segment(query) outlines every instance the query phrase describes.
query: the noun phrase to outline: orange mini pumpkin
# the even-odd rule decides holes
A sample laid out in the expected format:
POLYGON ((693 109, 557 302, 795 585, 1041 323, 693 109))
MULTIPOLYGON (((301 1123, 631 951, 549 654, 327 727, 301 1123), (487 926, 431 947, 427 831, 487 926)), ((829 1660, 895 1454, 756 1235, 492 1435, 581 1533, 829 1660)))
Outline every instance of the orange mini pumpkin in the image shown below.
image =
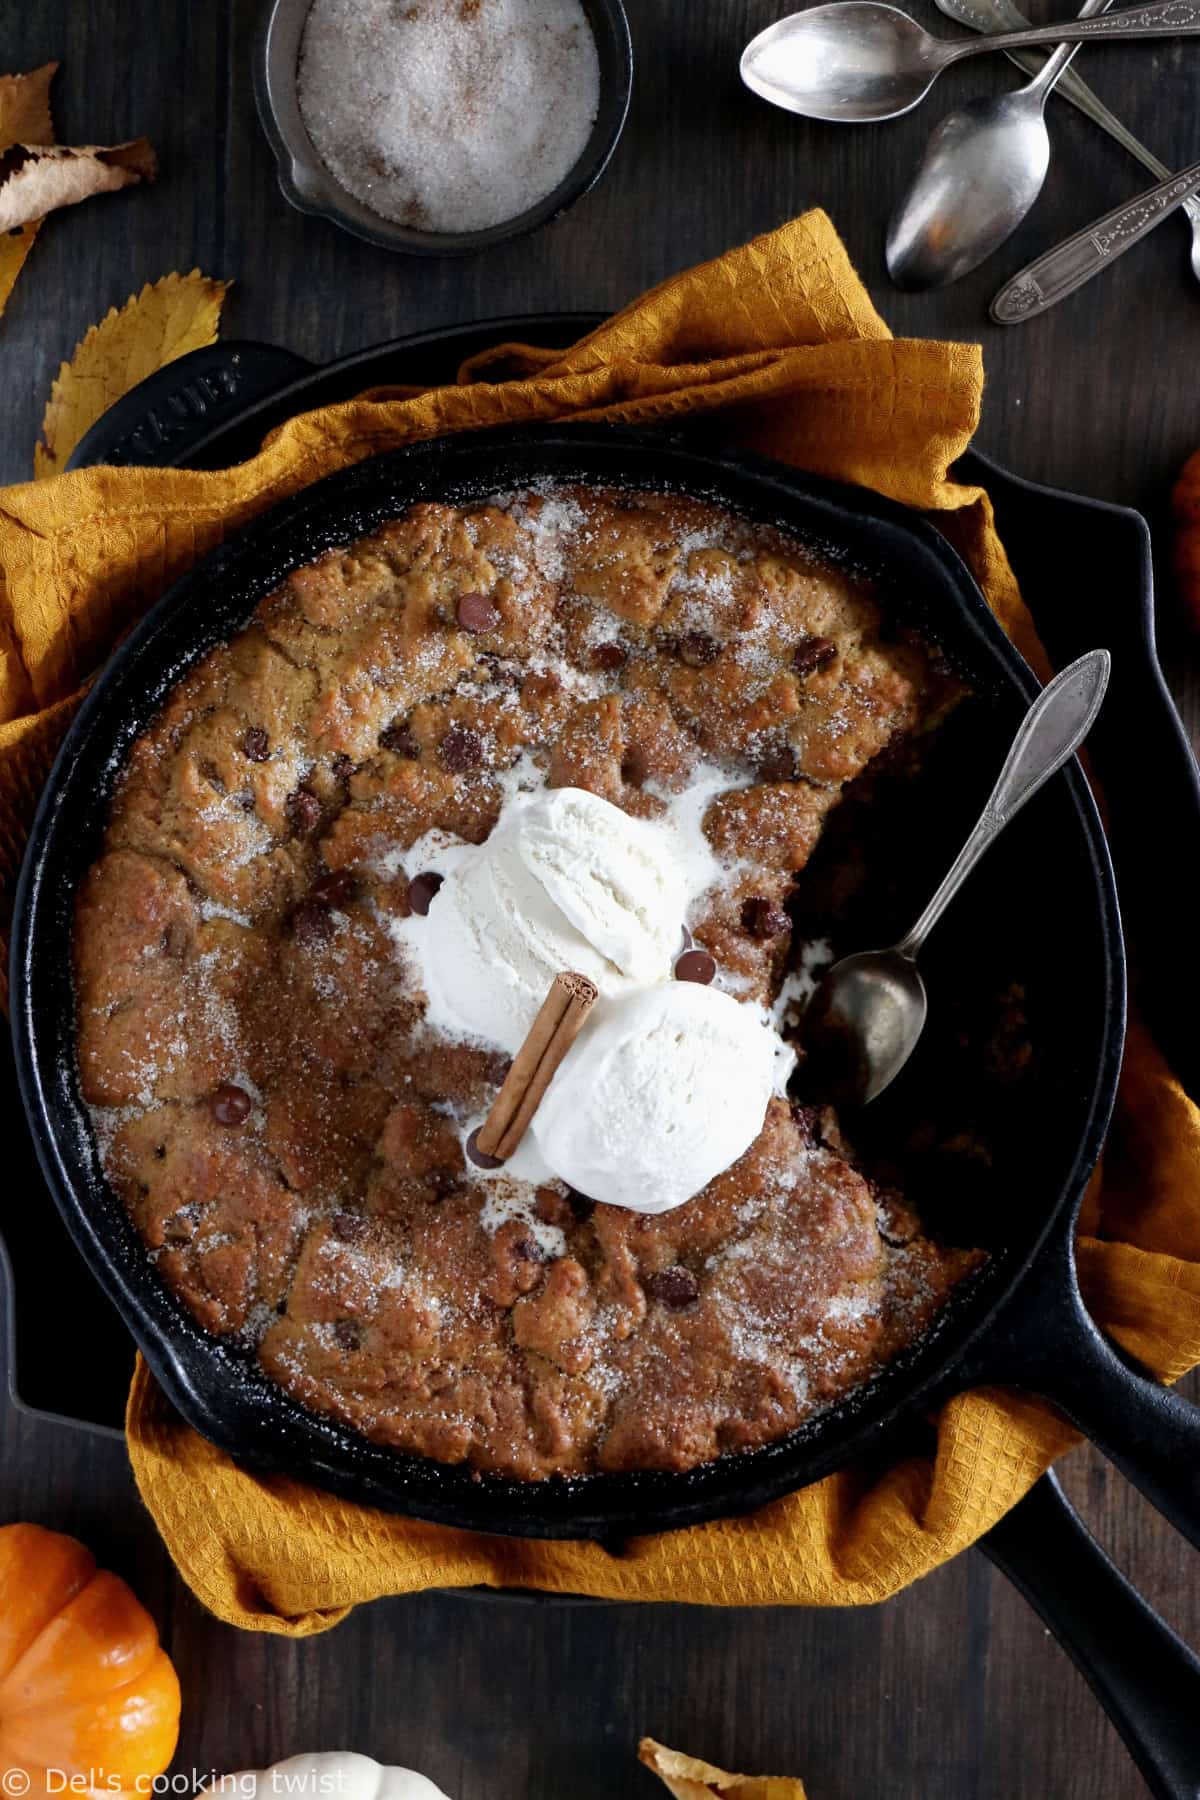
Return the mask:
POLYGON ((1175 527, 1174 561, 1177 587, 1181 598, 1193 622, 1200 626, 1200 450, 1186 463, 1176 483, 1173 495, 1173 507, 1175 527))
POLYGON ((149 1794, 154 1777, 165 1771, 178 1739, 180 1692, 174 1668, 159 1643, 155 1624, 127 1585, 113 1573, 98 1570, 92 1553, 74 1539, 27 1523, 0 1527, 0 1779, 7 1772, 6 1792, 37 1799, 49 1793, 149 1794), (15 1786, 11 1771, 28 1777, 28 1788, 15 1786))

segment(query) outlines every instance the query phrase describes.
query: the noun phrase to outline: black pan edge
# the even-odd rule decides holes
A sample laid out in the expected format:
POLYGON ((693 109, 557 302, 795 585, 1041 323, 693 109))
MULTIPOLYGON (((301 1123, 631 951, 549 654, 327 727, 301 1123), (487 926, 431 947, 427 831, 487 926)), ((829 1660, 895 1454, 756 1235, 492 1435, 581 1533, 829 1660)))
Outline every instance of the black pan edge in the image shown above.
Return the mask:
MULTIPOLYGON (((354 1498, 440 1522, 526 1536, 606 1536, 676 1527, 752 1508, 870 1451, 954 1385, 954 1363, 1000 1305, 1038 1246, 993 1279, 986 1312, 967 1328, 949 1319, 872 1383, 786 1440, 748 1455, 724 1459, 683 1476, 607 1475, 542 1485, 472 1479, 465 1472, 376 1449, 306 1412, 185 1318, 153 1274, 139 1242, 131 1243, 85 1199, 65 1144, 38 998, 43 981, 36 949, 55 902, 45 880, 64 795, 81 778, 90 730, 111 697, 136 683, 140 662, 160 628, 215 573, 234 581, 239 561, 271 538, 286 542, 313 512, 378 484, 393 467, 424 463, 429 481, 446 485, 439 465, 507 455, 506 478, 485 481, 489 488, 519 485, 529 471, 511 472, 511 461, 537 452, 552 458, 553 478, 618 479, 619 468, 592 466, 605 455, 634 470, 625 485, 663 486, 665 463, 678 486, 738 505, 729 489, 769 496, 786 517, 802 501, 833 521, 875 522, 914 543, 962 608, 963 618, 1002 686, 1027 701, 1036 685, 956 556, 933 529, 879 496, 808 479, 759 458, 701 455, 647 434, 583 427, 476 434, 452 444, 420 445, 337 474, 265 515, 189 573, 137 628, 94 689, 67 735, 37 815, 18 891, 12 967, 14 1029, 19 1078, 42 1167, 74 1239, 109 1293, 175 1404, 206 1436, 256 1470, 287 1469, 354 1498)), ((1123 1022, 1123 963, 1115 892, 1106 847, 1089 791, 1077 767, 1065 779, 1095 885, 1106 979, 1101 1040, 1090 1058, 1091 1099, 1062 1192, 1048 1214, 1042 1237, 1077 1201, 1102 1139, 1113 1097, 1123 1022)), ((315 551, 311 537, 283 554, 281 568, 307 560, 315 551)), ((126 726, 125 744, 145 722, 144 716, 126 726)))

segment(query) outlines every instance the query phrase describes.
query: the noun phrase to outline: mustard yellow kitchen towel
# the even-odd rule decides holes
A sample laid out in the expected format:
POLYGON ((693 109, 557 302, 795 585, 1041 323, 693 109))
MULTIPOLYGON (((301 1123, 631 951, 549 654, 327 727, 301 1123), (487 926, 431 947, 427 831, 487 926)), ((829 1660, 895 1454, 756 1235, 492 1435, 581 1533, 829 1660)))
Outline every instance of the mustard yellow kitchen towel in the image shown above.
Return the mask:
MULTIPOLYGON (((893 339, 865 293, 828 219, 817 211, 656 288, 565 352, 501 345, 463 370, 456 385, 424 391, 377 390, 290 421, 248 463, 220 473, 100 468, 0 491, 0 889, 7 904, 37 794, 87 678, 120 635, 181 572, 249 517, 330 471, 413 440, 486 426, 570 417, 644 425, 709 415, 706 428, 724 444, 749 447, 814 472, 867 485, 911 506, 931 511, 971 566, 1002 623, 1036 667, 1045 665, 982 491, 952 482, 947 471, 972 439, 984 384, 979 347, 893 339)), ((743 1519, 632 1541, 619 1556, 593 1545, 504 1540, 433 1527, 345 1503, 293 1480, 251 1477, 181 1424, 139 1365, 128 1410, 129 1451, 140 1490, 183 1577, 209 1609, 235 1625, 301 1636, 328 1628, 361 1600, 440 1585, 509 1585, 637 1600, 686 1600, 722 1604, 850 1604, 881 1600, 970 1544, 1019 1498, 1073 1437, 1052 1413, 1033 1400, 991 1390, 958 1397, 940 1413, 935 1454, 906 1460, 881 1477, 851 1469, 743 1519)), ((1168 1380, 1200 1361, 1200 1116, 1135 1018, 1104 1173, 1092 1185, 1080 1247, 1080 1276, 1093 1314, 1125 1347, 1168 1380)))

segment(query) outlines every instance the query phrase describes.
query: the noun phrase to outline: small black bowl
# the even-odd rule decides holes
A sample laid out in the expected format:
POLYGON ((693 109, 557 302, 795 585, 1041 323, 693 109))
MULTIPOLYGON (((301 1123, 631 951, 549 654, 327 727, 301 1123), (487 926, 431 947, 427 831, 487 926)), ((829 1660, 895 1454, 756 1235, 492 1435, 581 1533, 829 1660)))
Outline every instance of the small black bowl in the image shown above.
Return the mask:
POLYGON ((467 255, 527 234, 556 219, 596 184, 612 156, 626 119, 632 86, 633 58, 628 23, 622 0, 581 0, 598 49, 600 89, 597 115, 582 155, 558 185, 538 203, 507 220, 481 230, 451 233, 424 231, 387 219, 347 191, 322 161, 305 126, 297 96, 297 74, 303 30, 313 0, 271 0, 253 63, 255 96, 261 122, 276 159, 279 185, 286 199, 300 211, 326 218, 352 234, 383 248, 411 255, 434 256, 467 255))

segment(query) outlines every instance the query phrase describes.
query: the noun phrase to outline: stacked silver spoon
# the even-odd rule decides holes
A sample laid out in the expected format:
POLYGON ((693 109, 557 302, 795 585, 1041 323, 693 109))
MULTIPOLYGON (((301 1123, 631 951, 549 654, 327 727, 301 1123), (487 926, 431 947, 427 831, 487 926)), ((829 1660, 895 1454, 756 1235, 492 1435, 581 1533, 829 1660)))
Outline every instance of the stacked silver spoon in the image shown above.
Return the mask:
MULTIPOLYGON (((898 9, 869 0, 843 0, 782 19, 752 40, 741 57, 742 78, 755 93, 789 110, 819 119, 864 121, 893 118, 919 104, 944 66, 980 51, 1003 49, 1013 54, 1047 43, 1056 48, 1025 87, 996 99, 973 102, 949 115, 934 132, 910 189, 893 217, 887 240, 888 267, 899 286, 925 289, 957 280, 992 254, 1025 217, 1041 190, 1050 157, 1044 105, 1056 82, 1070 76, 1069 96, 1157 170, 1167 173, 1068 70, 1080 43, 1200 34, 1200 7, 1188 0, 1165 0, 1100 17, 1112 0, 1087 0, 1076 21, 1034 29, 1027 27, 1011 0, 937 0, 943 11, 992 35, 980 42, 934 38, 898 9)), ((1003 323, 1033 316, 1071 291, 1200 190, 1200 167, 1167 180, 1032 265, 997 295, 992 316, 1003 323)), ((1193 246, 1193 269, 1200 280, 1199 237, 1193 246)))

